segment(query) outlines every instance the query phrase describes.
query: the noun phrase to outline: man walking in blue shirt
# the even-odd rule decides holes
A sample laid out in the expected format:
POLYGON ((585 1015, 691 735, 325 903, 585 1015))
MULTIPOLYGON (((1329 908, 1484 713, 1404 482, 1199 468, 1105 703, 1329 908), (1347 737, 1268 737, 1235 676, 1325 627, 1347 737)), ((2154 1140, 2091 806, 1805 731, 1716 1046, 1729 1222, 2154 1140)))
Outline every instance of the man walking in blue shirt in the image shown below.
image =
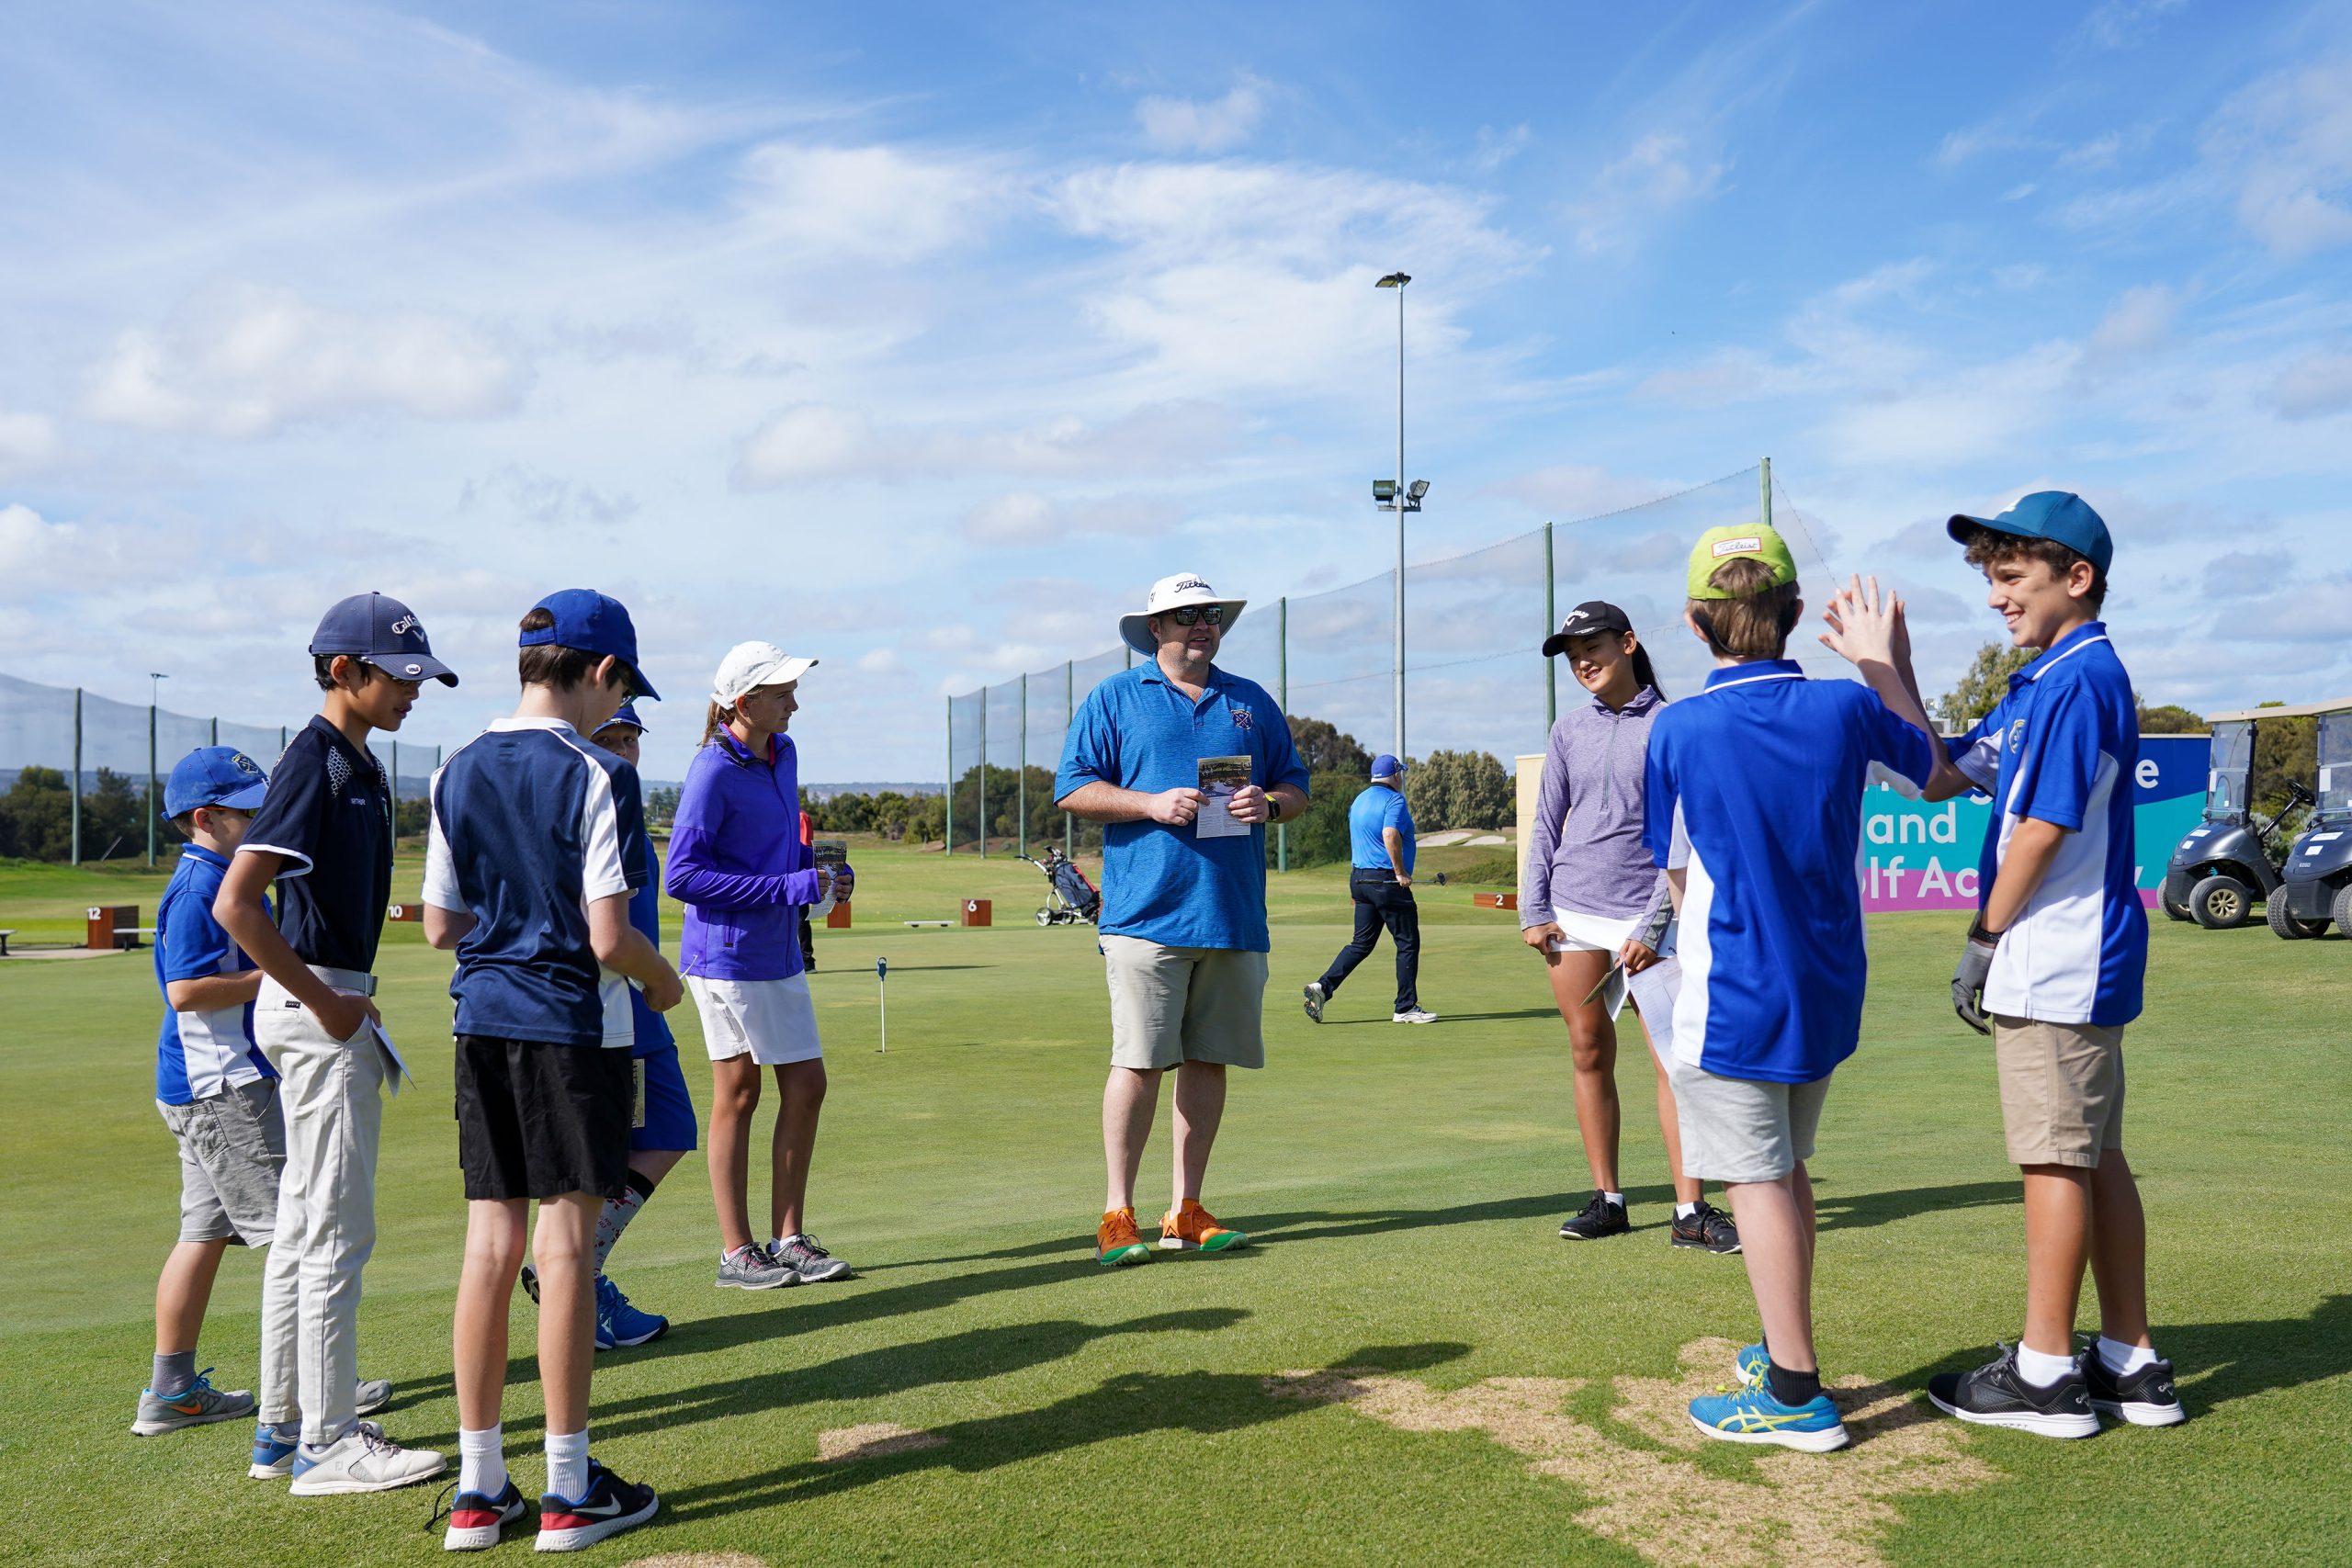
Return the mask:
POLYGON ((1344 980, 1373 951, 1384 926, 1389 932, 1395 951, 1396 988, 1393 1023, 1431 1023, 1437 1016, 1420 1008, 1416 995, 1419 942, 1418 910, 1411 888, 1415 852, 1414 823, 1402 791, 1403 764, 1394 755, 1383 754, 1373 760, 1369 784, 1351 805, 1349 818, 1351 847, 1350 885, 1355 916, 1353 938, 1335 957, 1323 976, 1304 987, 1305 1010, 1311 1021, 1321 1023, 1324 1007, 1344 980))
POLYGON ((1104 826, 1103 899, 1099 926, 1112 1007, 1113 1064, 1102 1110, 1108 1182, 1095 1258, 1106 1267, 1149 1260, 1134 1215, 1134 1190, 1163 1073, 1176 1068, 1174 1192, 1161 1224, 1160 1248, 1216 1252, 1247 1244, 1247 1235, 1220 1225, 1198 1200, 1225 1103, 1227 1066, 1262 1066, 1261 1002, 1267 969, 1264 825, 1303 813, 1309 779, 1279 705, 1261 685, 1216 668, 1213 658, 1245 602, 1224 599, 1189 572, 1156 582, 1143 613, 1122 617, 1121 636, 1148 660, 1095 686, 1071 724, 1055 788, 1058 807, 1104 826))

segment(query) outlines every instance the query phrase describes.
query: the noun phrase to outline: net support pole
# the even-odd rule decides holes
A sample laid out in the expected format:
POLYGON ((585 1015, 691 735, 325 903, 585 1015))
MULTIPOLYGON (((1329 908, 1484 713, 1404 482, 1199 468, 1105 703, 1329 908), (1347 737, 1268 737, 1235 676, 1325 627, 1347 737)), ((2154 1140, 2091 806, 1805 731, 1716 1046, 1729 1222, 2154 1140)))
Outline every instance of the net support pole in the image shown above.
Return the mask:
MULTIPOLYGON (((1277 671, 1278 675, 1278 702, 1287 727, 1289 716, 1287 699, 1287 597, 1278 598, 1277 671)), ((1287 873, 1287 823, 1277 823, 1277 871, 1287 873)))
POLYGON ((390 741, 390 785, 393 812, 395 836, 397 833, 397 807, 400 798, 400 780, 399 742, 394 739, 390 741))
POLYGON ((979 799, 977 845, 978 856, 986 859, 989 829, 989 803, 988 690, 984 685, 978 695, 979 724, 979 799))
POLYGON ((209 744, 215 746, 219 746, 219 729, 220 722, 216 715, 210 721, 209 738, 209 744))
MULTIPOLYGON (((1065 660, 1065 710, 1066 716, 1065 748, 1069 730, 1075 724, 1074 679, 1074 660, 1065 660)), ((1063 852, 1066 858, 1074 857, 1074 818, 1069 812, 1064 811, 1064 840, 1063 852)))
POLYGON ((145 863, 151 869, 155 864, 156 850, 157 719, 157 705, 151 702, 149 719, 149 761, 146 797, 146 841, 145 863))
POLYGON ((78 867, 82 860, 82 790, 84 731, 83 690, 77 686, 74 693, 73 771, 69 793, 71 863, 78 867))
POLYGON ((945 782, 943 798, 944 810, 943 824, 944 855, 953 857, 953 804, 956 777, 954 766, 955 699, 950 695, 946 700, 946 744, 945 782))
POLYGON ((1771 461, 1768 455, 1759 460, 1759 489, 1760 492, 1759 519, 1762 525, 1767 527, 1772 526, 1772 499, 1771 461))
MULTIPOLYGON (((1543 528, 1544 570, 1544 637, 1547 641, 1557 625, 1555 580, 1554 524, 1547 520, 1543 528)), ((1556 671, 1554 660, 1546 656, 1544 660, 1546 690, 1547 734, 1557 720, 1556 671)))
POLYGON ((1024 859, 1027 853, 1026 833, 1027 818, 1026 795, 1026 750, 1028 710, 1028 676, 1025 671, 1019 678, 1020 704, 1020 727, 1016 750, 1016 767, 1017 853, 1024 859))

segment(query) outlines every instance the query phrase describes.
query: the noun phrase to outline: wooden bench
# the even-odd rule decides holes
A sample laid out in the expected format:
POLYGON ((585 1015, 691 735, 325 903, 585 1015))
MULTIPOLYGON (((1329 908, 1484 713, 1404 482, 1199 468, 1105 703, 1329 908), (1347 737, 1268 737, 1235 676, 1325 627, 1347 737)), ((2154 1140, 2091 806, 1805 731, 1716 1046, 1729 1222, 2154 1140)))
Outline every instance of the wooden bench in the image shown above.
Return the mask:
POLYGON ((909 929, 952 928, 956 922, 944 919, 909 919, 902 922, 909 929))
POLYGON ((6 957, 10 955, 8 950, 8 940, 16 934, 14 929, 8 930, 0 930, 0 957, 6 957))

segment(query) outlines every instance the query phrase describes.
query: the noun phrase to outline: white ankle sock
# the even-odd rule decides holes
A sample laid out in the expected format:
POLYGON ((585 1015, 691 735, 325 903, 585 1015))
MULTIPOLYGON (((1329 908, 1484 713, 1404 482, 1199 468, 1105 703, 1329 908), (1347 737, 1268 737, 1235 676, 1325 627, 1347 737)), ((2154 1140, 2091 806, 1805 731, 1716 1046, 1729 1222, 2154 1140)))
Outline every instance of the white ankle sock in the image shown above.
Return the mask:
POLYGON ((1674 1216, 1679 1220, 1687 1219, 1696 1213, 1699 1205, 1696 1201, 1685 1202, 1678 1201, 1674 1216))
POLYGON ((2025 1381, 2039 1388, 2048 1388, 2075 1371, 2075 1362, 2072 1357, 2045 1354, 2020 1344, 2016 1352, 2019 1372, 2025 1381))
POLYGON ((548 1434, 546 1439, 547 1491, 569 1501, 582 1501, 588 1486, 587 1472, 589 1439, 585 1428, 579 1432, 566 1435, 548 1434))
POLYGON ((503 1453, 503 1423, 480 1430, 459 1429, 458 1434, 460 1461, 458 1490, 492 1498, 499 1496, 507 1485, 508 1475, 503 1453))
POLYGON ((1623 1192, 1610 1191, 1603 1190, 1601 1195, 1606 1201, 1614 1205, 1621 1208, 1624 1207, 1624 1200, 1623 1192))
POLYGON ((2097 1348, 2099 1359, 2108 1371, 2118 1377, 2129 1376, 2154 1363, 2158 1358, 2156 1351, 2151 1347, 2133 1346, 2111 1339, 2103 1335, 2098 1337, 2097 1348))

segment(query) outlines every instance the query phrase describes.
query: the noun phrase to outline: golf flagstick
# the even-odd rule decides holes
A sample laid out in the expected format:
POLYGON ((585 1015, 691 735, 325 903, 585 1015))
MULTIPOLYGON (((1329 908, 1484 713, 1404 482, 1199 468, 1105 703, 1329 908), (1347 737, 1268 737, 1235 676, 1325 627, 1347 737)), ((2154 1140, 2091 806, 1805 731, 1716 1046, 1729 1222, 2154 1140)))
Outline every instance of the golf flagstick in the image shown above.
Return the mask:
POLYGON ((877 1054, 887 1054, 887 957, 877 957, 876 964, 877 986, 877 1001, 880 1011, 880 1043, 877 1054))

